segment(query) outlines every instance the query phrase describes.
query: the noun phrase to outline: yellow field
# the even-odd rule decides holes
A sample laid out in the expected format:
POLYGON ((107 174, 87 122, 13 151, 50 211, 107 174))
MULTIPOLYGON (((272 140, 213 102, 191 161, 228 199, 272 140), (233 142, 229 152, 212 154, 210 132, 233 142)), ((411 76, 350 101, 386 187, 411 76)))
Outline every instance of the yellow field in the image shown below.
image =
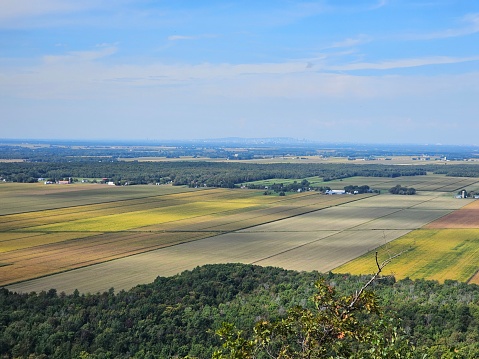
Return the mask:
MULTIPOLYGON (((403 237, 378 248, 378 256, 380 262, 397 253, 408 250, 385 267, 384 274, 393 274, 398 280, 407 277, 414 279, 421 278, 443 281, 447 279, 466 281, 473 276, 478 268, 479 258, 479 229, 420 229, 409 233, 403 237)), ((337 273, 348 273, 357 274, 372 273, 377 270, 373 251, 333 270, 337 273)))

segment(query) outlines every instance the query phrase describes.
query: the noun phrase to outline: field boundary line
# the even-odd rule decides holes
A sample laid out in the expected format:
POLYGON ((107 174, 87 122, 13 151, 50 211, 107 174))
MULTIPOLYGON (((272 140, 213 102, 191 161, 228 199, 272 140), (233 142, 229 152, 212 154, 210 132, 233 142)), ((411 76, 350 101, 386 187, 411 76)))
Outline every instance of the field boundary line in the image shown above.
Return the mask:
POLYGON ((470 283, 473 278, 477 275, 478 275, 479 271, 479 267, 474 273, 474 274, 469 277, 466 282, 466 284, 472 284, 470 283))
POLYGON ((254 264, 261 261, 275 257, 282 254, 287 253, 310 244, 318 242, 324 239, 326 239, 332 236, 345 232, 347 230, 339 230, 331 234, 324 237, 319 238, 303 244, 287 249, 283 251, 278 252, 269 256, 264 257, 249 263, 250 264, 254 264))

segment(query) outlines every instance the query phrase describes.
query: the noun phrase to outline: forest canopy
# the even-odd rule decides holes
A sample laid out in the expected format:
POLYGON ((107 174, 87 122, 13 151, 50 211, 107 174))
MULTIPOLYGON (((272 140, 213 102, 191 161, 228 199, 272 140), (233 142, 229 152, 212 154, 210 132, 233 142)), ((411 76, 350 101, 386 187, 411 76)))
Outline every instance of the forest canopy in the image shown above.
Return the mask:
MULTIPOLYGON (((297 272, 276 268, 237 264, 205 265, 172 277, 159 277, 152 283, 135 287, 128 291, 81 294, 77 292, 67 295, 51 290, 39 293, 19 294, 0 289, 0 352, 4 357, 35 358, 164 358, 191 356, 206 359, 222 348, 222 342, 216 332, 221 329, 224 322, 230 323, 247 336, 253 335, 252 328, 262 321, 274 322, 285 317, 290 310, 315 311, 315 302, 310 299, 318 292, 313 283, 321 279, 336 292, 334 299, 350 295, 362 287, 370 277, 328 273, 324 275, 314 272, 297 272)), ((421 358, 426 354, 431 358, 479 358, 479 287, 449 280, 442 284, 432 281, 406 279, 396 282, 392 277, 386 277, 374 283, 371 288, 377 298, 378 314, 357 317, 363 325, 377 325, 377 320, 382 320, 386 328, 397 328, 398 341, 408 340, 414 357, 421 358)))

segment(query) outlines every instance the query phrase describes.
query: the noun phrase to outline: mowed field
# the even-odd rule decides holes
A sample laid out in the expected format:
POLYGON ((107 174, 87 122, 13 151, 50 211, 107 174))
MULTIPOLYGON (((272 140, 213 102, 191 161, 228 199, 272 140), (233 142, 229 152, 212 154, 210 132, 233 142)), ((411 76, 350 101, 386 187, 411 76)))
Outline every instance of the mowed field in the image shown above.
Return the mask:
POLYGON ((76 185, 0 184, 0 201, 6 204, 0 217, 0 286, 96 264, 182 243, 210 237, 302 214, 370 196, 344 196, 340 197, 324 196, 314 192, 298 193, 283 197, 262 195, 261 191, 217 189, 191 189, 182 187, 162 186, 142 186, 118 187, 87 184, 76 185))
MULTIPOLYGON (((1 278, 11 278, 4 281, 9 289, 19 291, 45 290, 53 287, 60 291, 71 292, 75 289, 85 292, 103 291, 113 287, 117 290, 130 288, 136 284, 150 282, 160 275, 167 276, 208 263, 240 262, 283 267, 287 269, 329 271, 362 255, 374 252, 377 247, 389 243, 450 213, 473 201, 455 199, 452 192, 440 192, 445 188, 462 188, 465 183, 474 188, 475 180, 469 179, 432 176, 429 186, 424 176, 415 180, 435 192, 421 190, 416 196, 370 195, 339 195, 327 196, 312 192, 289 194, 285 197, 263 196, 261 191, 213 189, 172 193, 161 193, 161 186, 147 186, 141 191, 159 191, 140 198, 122 199, 124 206, 112 199, 108 202, 66 207, 51 220, 44 211, 3 215, 1 235, 5 240, 0 243, 10 242, 10 249, 0 254, 0 263, 9 265, 0 268, 1 278), (28 242, 29 238, 52 238, 53 242, 15 249, 12 244, 22 240, 28 242), (61 241, 56 236, 73 236, 61 241), (38 279, 25 279, 52 274, 38 279), (42 222, 40 217, 49 218, 42 222)), ((403 184, 415 178, 396 178, 394 183, 403 184)))

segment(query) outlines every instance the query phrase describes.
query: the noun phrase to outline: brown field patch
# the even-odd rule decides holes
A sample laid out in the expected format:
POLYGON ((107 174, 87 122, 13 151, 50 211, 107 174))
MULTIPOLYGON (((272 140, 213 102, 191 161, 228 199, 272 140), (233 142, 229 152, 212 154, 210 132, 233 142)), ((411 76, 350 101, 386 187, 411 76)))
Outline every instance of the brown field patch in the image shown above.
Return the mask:
MULTIPOLYGON (((437 220, 426 225, 425 228, 433 229, 464 228, 479 228, 479 201, 477 200, 457 210, 440 218, 437 220)), ((457 199, 458 202, 461 203, 462 199, 457 199)))
POLYGON ((476 271, 475 275, 469 279, 468 283, 471 284, 475 284, 479 285, 479 270, 477 271, 476 271))

